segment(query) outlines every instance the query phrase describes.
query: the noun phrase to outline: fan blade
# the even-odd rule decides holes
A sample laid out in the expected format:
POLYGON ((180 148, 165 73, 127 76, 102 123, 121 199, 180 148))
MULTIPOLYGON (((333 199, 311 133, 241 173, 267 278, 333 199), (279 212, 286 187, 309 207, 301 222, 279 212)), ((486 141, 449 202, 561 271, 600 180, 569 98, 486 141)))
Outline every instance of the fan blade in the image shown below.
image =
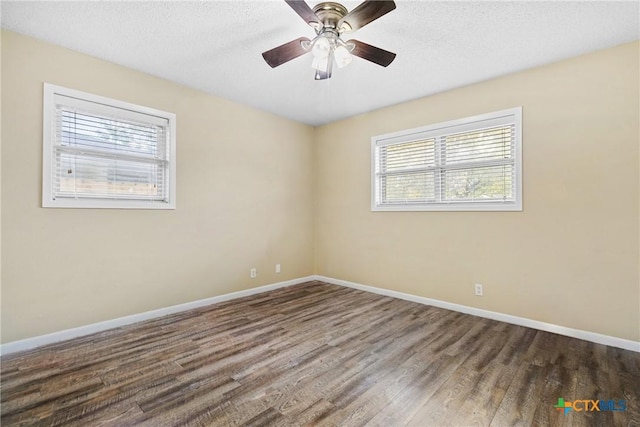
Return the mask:
POLYGON ((387 68, 387 66, 396 58, 396 54, 374 46, 352 39, 347 42, 347 45, 352 44, 356 46, 350 51, 354 55, 387 68))
POLYGON ((307 24, 315 23, 320 26, 320 21, 311 8, 307 4, 304 0, 284 0, 307 24))
POLYGON ((354 31, 361 28, 391 11, 396 8, 395 2, 391 0, 389 1, 366 0, 342 18, 338 23, 337 27, 340 33, 354 31))
POLYGON ((262 55, 268 65, 274 68, 300 56, 304 55, 310 51, 302 47, 302 41, 310 42, 309 38, 303 37, 297 39, 262 53, 262 55))

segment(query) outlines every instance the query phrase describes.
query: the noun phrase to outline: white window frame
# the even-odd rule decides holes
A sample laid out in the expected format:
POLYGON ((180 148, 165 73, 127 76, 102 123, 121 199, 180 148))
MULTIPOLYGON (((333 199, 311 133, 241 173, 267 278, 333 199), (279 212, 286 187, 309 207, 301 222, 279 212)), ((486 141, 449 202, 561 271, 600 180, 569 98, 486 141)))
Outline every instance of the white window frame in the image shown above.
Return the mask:
MULTIPOLYGON (((372 137, 371 142, 371 211, 522 211, 522 106, 426 126, 372 137), (513 201, 445 201, 386 204, 380 203, 379 168, 378 149, 383 146, 410 142, 433 138, 439 138, 451 134, 474 131, 507 124, 513 124, 515 128, 514 134, 515 140, 514 149, 515 185, 514 183, 515 197, 513 201)), ((441 169, 446 171, 446 166, 441 169)))
POLYGON ((176 115, 171 113, 105 97, 47 83, 44 83, 43 112, 43 178, 42 207, 47 208, 104 208, 127 209, 176 209, 176 115), (83 198, 55 197, 53 188, 54 180, 54 170, 53 163, 54 159, 56 127, 56 101, 60 96, 67 97, 70 104, 85 104, 90 103, 91 112, 125 118, 133 119, 139 121, 166 125, 167 149, 167 162, 168 196, 166 200, 132 200, 113 198, 83 198))

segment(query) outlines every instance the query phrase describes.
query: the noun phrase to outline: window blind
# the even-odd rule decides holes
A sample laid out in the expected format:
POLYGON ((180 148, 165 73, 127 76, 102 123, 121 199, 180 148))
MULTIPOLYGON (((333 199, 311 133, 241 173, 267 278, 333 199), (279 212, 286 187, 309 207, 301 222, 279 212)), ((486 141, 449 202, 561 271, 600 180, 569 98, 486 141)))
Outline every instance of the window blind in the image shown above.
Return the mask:
POLYGON ((441 137, 440 146, 442 153, 441 169, 442 179, 441 198, 443 202, 474 201, 514 201, 515 193, 514 189, 515 183, 514 167, 515 163, 515 126, 511 124, 487 129, 451 135, 445 135, 441 137))
POLYGON ((372 176, 373 194, 372 209, 388 207, 393 210, 425 210, 432 206, 444 210, 470 207, 474 209, 499 205, 520 209, 521 205, 519 194, 520 141, 519 116, 520 108, 481 116, 372 138, 373 161, 372 176))
POLYGON ((53 185, 53 197, 129 199, 167 201, 166 173, 167 157, 165 127, 153 124, 139 123, 70 108, 65 105, 56 105, 56 126, 55 161, 53 185))
POLYGON ((171 127, 175 116, 167 112, 165 117, 153 110, 45 84, 51 103, 50 110, 45 110, 49 123, 45 119, 45 127, 50 126, 50 132, 45 128, 45 159, 50 165, 44 168, 45 176, 43 200, 44 206, 59 207, 144 207, 152 204, 154 209, 164 204, 173 209, 172 196, 175 163, 171 156, 174 151, 171 127), (102 201, 113 201, 104 205, 102 201))
POLYGON ((380 150, 380 184, 381 194, 384 195, 383 203, 399 204, 417 202, 426 202, 435 198, 435 139, 412 141, 406 143, 384 146, 380 150))

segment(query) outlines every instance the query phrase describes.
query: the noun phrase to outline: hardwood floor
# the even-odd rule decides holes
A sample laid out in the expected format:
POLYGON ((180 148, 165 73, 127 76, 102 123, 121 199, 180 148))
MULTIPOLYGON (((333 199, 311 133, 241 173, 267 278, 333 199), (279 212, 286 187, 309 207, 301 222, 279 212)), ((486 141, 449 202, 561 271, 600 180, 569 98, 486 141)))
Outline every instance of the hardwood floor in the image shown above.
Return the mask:
POLYGON ((258 425, 290 426, 310 424, 327 426, 536 425, 640 425, 640 354, 536 330, 318 282, 312 282, 189 311, 2 358, 1 383, 1 425, 83 426, 258 425), (560 397, 566 400, 626 400, 626 411, 570 412, 565 415, 554 408, 560 397))

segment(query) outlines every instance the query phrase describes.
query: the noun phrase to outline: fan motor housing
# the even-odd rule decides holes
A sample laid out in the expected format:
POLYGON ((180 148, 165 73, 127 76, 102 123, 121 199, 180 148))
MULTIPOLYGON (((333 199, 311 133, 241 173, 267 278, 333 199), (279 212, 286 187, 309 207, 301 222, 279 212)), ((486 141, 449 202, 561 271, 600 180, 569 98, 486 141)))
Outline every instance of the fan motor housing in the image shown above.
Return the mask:
POLYGON ((322 22, 325 28, 331 28, 336 29, 338 23, 349 11, 342 5, 338 3, 334 2, 323 2, 316 5, 313 9, 313 11, 316 15, 322 22))

